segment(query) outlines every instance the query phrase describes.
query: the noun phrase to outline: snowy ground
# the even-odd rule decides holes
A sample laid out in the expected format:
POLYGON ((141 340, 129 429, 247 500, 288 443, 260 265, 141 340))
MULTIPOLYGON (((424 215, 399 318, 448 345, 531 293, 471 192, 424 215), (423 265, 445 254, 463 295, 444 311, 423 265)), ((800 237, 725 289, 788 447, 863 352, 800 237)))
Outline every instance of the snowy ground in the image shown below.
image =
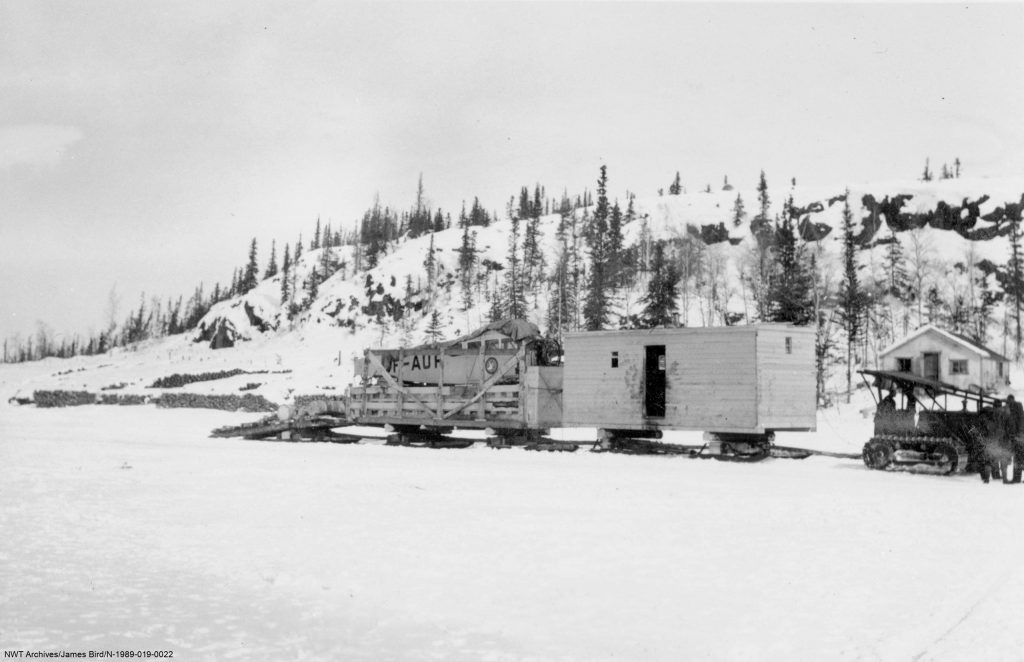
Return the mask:
POLYGON ((224 412, 99 406, 46 410, 0 404, 0 644, 4 650, 173 649, 177 659, 494 660, 1016 660, 1024 656, 1024 634, 1017 623, 1024 600, 1024 538, 1015 528, 1024 518, 1024 486, 983 485, 976 477, 937 477, 867 471, 859 461, 816 458, 743 464, 679 458, 471 449, 438 451, 378 445, 292 444, 206 438, 212 427, 254 418, 224 412))

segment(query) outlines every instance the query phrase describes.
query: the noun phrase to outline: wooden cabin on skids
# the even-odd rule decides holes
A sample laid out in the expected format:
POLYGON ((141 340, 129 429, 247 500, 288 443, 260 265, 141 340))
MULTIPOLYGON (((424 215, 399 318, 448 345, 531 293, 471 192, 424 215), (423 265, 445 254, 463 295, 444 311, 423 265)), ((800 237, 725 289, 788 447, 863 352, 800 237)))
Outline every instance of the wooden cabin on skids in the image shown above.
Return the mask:
POLYGON ((565 341, 566 358, 563 381, 564 427, 596 427, 603 430, 603 436, 642 436, 644 431, 677 430, 699 430, 730 437, 767 437, 776 431, 791 430, 808 431, 816 429, 816 376, 814 370, 815 329, 786 325, 753 325, 709 328, 660 328, 647 330, 607 331, 570 334, 565 341))

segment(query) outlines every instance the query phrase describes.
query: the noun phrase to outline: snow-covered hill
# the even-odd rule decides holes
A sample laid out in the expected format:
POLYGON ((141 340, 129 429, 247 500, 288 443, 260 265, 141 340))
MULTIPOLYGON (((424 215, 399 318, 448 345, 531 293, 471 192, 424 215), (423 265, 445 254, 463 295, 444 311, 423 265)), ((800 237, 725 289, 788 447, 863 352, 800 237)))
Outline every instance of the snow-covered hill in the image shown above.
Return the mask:
MULTIPOLYGON (((431 311, 438 311, 442 337, 455 337, 487 323, 487 294, 475 293, 471 307, 463 309, 457 275, 461 229, 455 228, 392 244, 373 269, 354 273, 352 246, 334 247, 336 262, 348 264, 321 283, 316 300, 291 320, 281 302, 281 274, 265 280, 248 294, 215 304, 193 333, 144 342, 97 356, 0 366, 0 397, 28 397, 34 389, 113 390, 121 393, 158 394, 161 390, 148 387, 168 375, 243 370, 249 373, 180 387, 195 393, 238 393, 240 388, 281 404, 297 394, 341 392, 352 379, 352 360, 368 347, 411 345, 426 341, 431 311), (432 241, 437 265, 436 285, 429 289, 424 264, 432 241), (233 340, 233 348, 211 349, 213 338, 233 340)), ((973 250, 975 259, 986 257, 1002 265, 1008 258, 1005 211, 1024 199, 1024 178, 1001 179, 954 179, 929 182, 905 181, 850 187, 849 199, 864 249, 860 255, 866 269, 879 269, 885 248, 877 240, 893 234, 903 242, 927 243, 929 252, 951 263, 973 250)), ((689 325, 721 325, 720 311, 748 313, 751 304, 741 276, 753 242, 750 225, 758 193, 751 189, 634 199, 635 219, 624 227, 626 246, 646 240, 702 236, 710 242, 704 262, 722 278, 717 311, 706 307, 698 290, 680 300, 683 320, 689 325), (739 194, 748 212, 740 224, 733 223, 733 204, 739 194)), ((845 189, 813 189, 796 186, 769 190, 773 212, 791 195, 794 206, 804 210, 800 224, 818 238, 813 244, 822 264, 832 264, 838 274, 841 245, 839 227, 845 189)), ((506 263, 511 222, 507 219, 474 229, 478 263, 506 263)), ((559 247, 554 237, 560 216, 553 214, 541 218, 542 245, 548 265, 555 264, 559 247)), ((615 307, 620 314, 638 313, 642 285, 618 294, 615 307)), ((306 251, 294 268, 296 281, 301 283, 321 261, 321 249, 306 251)), ((529 299, 528 316, 543 329, 546 325, 547 293, 529 299)), ((504 274, 496 272, 484 284, 484 290, 504 274)))
MULTIPOLYGON (((476 296, 475 305, 463 311, 456 285, 461 229, 454 228, 398 243, 374 268, 364 272, 340 271, 323 284, 311 308, 290 325, 280 304, 280 275, 265 281, 247 295, 216 305, 202 321, 196 339, 210 340, 221 325, 229 327, 233 336, 249 340, 263 328, 278 332, 290 327, 325 326, 346 329, 357 335, 366 327, 376 327, 378 346, 423 341, 430 310, 439 309, 446 336, 455 336, 486 323, 487 303, 476 296), (424 261, 432 240, 438 265, 437 286, 428 289, 424 261), (397 325, 393 311, 407 308, 412 317, 397 325)), ((818 259, 838 266, 841 248, 841 217, 844 201, 849 199, 864 265, 881 265, 887 240, 924 244, 928 254, 962 260, 973 249, 972 259, 1004 264, 1008 258, 1008 218, 1024 204, 1024 178, 990 179, 963 178, 929 182, 903 181, 840 189, 791 187, 769 190, 773 212, 779 211, 788 198, 800 213, 800 233, 820 255, 818 259)), ((743 263, 754 242, 751 226, 757 200, 757 190, 731 190, 634 199, 635 219, 623 228, 626 247, 645 241, 690 237, 707 246, 708 254, 723 280, 717 309, 750 317, 752 302, 743 292, 743 263), (734 202, 740 195, 748 211, 739 223, 734 222, 734 202)), ((485 227, 475 227, 478 264, 488 260, 502 265, 507 261, 510 221, 506 219, 485 227)), ((556 264, 559 247, 555 237, 559 214, 541 217, 541 243, 548 266, 556 264)), ((705 313, 696 295, 682 302, 682 320, 691 325, 720 325, 723 319, 705 313)), ((619 314, 636 313, 639 291, 623 291, 616 300, 619 314)), ((530 308, 529 317, 543 329, 546 325, 547 296, 542 293, 530 308)), ((321 249, 303 254, 297 278, 301 283, 320 259, 321 249)), ((352 264, 352 247, 341 247, 337 260, 352 264)))

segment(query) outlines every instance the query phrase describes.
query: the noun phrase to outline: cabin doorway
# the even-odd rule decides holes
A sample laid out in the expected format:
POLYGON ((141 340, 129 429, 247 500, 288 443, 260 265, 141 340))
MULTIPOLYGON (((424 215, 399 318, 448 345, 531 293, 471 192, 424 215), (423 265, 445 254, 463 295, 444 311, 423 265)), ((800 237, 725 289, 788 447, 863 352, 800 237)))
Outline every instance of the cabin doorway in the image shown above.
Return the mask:
POLYGON ((923 377, 939 381, 939 353, 923 353, 923 377))
POLYGON ((664 345, 656 345, 652 346, 645 346, 646 353, 645 358, 645 396, 644 401, 645 415, 649 417, 664 417, 666 412, 666 357, 664 345))

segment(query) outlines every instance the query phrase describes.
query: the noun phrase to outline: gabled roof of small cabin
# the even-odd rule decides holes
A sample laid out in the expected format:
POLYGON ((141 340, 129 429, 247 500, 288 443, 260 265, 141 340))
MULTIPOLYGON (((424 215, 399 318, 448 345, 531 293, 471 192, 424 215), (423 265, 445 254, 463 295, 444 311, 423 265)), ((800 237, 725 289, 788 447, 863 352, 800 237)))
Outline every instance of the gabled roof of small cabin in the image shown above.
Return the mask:
POLYGON ((1001 362, 1008 362, 1007 358, 966 336, 943 329, 930 324, 919 328, 908 336, 881 351, 880 355, 888 355, 916 338, 929 333, 935 333, 959 345, 966 347, 974 353, 984 358, 1001 362))

